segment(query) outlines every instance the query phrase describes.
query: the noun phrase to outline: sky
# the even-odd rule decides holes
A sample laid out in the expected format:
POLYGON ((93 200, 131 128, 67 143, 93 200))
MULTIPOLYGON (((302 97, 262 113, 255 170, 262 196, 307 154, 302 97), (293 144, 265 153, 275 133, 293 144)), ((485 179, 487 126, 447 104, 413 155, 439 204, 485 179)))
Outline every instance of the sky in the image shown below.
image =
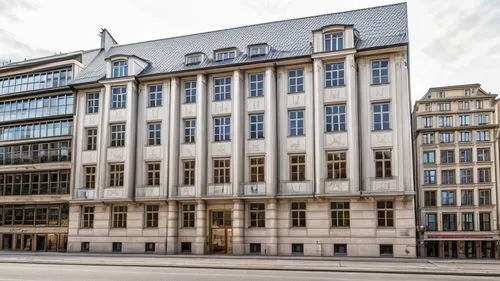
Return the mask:
MULTIPOLYGON (((306 0, 216 0, 204 1, 184 0, 180 1, 128 0, 83 0, 79 1, 63 0, 0 0, 0 59, 16 61, 59 53, 98 48, 100 44, 99 31, 106 27, 116 40, 121 44, 164 38, 265 22, 330 13, 402 2, 387 0, 352 0, 348 1, 306 0)), ((423 96, 430 87, 474 83, 480 83, 485 91, 500 95, 500 0, 408 0, 410 51, 410 75, 412 99, 416 100, 423 96)))

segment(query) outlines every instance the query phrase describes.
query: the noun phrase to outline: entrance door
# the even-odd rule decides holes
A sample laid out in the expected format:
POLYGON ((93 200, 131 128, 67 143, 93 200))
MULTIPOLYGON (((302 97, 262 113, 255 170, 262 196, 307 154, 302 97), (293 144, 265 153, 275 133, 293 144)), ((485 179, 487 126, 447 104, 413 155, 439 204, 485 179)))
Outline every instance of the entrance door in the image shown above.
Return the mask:
POLYGON ((37 235, 36 238, 37 245, 36 246, 37 251, 45 251, 46 247, 46 239, 45 235, 37 235))
POLYGON ((476 245, 475 241, 465 241, 465 257, 468 258, 475 258, 476 256, 476 245))
POLYGON ((232 254, 232 237, 231 216, 231 212, 229 211, 224 212, 220 211, 212 212, 211 221, 211 249, 213 254, 232 254))
POLYGON ((443 246, 444 244, 444 258, 456 258, 458 257, 457 250, 457 241, 444 241, 443 246))
POLYGON ((494 245, 492 241, 481 241, 481 258, 494 258, 495 256, 494 245))
POLYGON ((12 241, 13 237, 12 234, 3 234, 3 247, 1 247, 5 250, 12 250, 12 241))

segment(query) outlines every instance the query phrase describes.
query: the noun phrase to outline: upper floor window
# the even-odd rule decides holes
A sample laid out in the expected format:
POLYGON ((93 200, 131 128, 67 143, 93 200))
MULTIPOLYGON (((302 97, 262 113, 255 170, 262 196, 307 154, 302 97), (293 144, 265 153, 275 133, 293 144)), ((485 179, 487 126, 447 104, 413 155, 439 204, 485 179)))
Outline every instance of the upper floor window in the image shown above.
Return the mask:
POLYGON ((250 82, 249 81, 250 96, 253 97, 260 97, 264 95, 264 74, 260 73, 258 74, 251 74, 249 78, 250 82))
POLYGON ((375 176, 378 178, 387 178, 392 177, 391 151, 389 150, 381 150, 379 151, 375 151, 375 176))
POLYGON ((304 134, 304 111, 289 111, 289 135, 292 136, 303 136, 304 134))
POLYGON ((347 177, 346 174, 346 152, 328 152, 327 155, 327 178, 330 179, 344 179, 347 177))
POLYGON ((343 50, 343 33, 341 32, 336 32, 332 33, 328 33, 324 34, 324 38, 325 50, 326 52, 333 51, 343 50))
POLYGON ((227 100, 231 99, 231 77, 227 77, 223 78, 218 78, 214 79, 214 101, 218 101, 227 100))
POLYGON ((393 227, 394 225, 394 211, 393 202, 391 201, 378 201, 377 204, 377 210, 378 226, 381 227, 393 227))
POLYGON ((96 150, 97 148, 97 128, 88 128, 86 129, 87 139, 87 150, 96 150))
POLYGON ((72 67, 68 68, 45 72, 41 72, 29 74, 10 77, 0 78, 0 95, 20 92, 37 90, 42 89, 59 87, 67 85, 72 79, 72 67))
POLYGON ((422 134, 422 144, 427 145, 434 144, 434 138, 435 140, 434 133, 424 133, 426 134, 422 134))
POLYGON ((452 121, 452 116, 439 116, 439 120, 438 118, 439 123, 439 127, 452 127, 453 119, 452 121))
POLYGON ((429 117, 424 117, 422 118, 423 128, 432 128, 433 126, 433 117, 431 116, 427 116, 429 117))
POLYGON ((344 63, 342 62, 340 63, 334 63, 326 64, 325 67, 325 87, 343 86, 345 81, 344 76, 344 63))
POLYGON ((148 103, 149 107, 158 107, 162 106, 162 85, 154 85, 149 87, 149 99, 148 103))
POLYGON ((475 106, 476 104, 476 109, 482 109, 484 107, 483 102, 482 100, 476 100, 475 106))
POLYGON ((87 96, 87 113, 98 113, 99 107, 99 93, 88 93, 87 96))
POLYGON ((161 123, 159 122, 150 122, 152 123, 148 123, 148 145, 160 145, 161 143, 161 123))
POLYGON ((111 108, 113 109, 124 108, 126 107, 126 103, 127 91, 126 87, 112 87, 112 101, 111 108))
POLYGON ((73 115, 73 94, 63 95, 48 96, 28 99, 0 102, 0 122, 45 117, 52 116, 69 115, 73 115))
POLYGON ((221 141, 227 141, 231 140, 231 135, 230 131, 231 127, 231 118, 229 117, 216 117, 218 118, 214 118, 214 141, 218 142, 221 141))
POLYGON ((124 124, 114 124, 110 126, 111 130, 111 141, 110 146, 113 147, 121 147, 125 146, 125 133, 126 125, 124 124))
POLYGON ((220 158, 222 159, 214 159, 213 162, 213 183, 215 184, 230 183, 230 178, 231 178, 230 174, 231 170, 230 159, 224 158, 220 158))
POLYGON ((477 161, 479 162, 490 161, 490 148, 477 148, 477 161))
POLYGON ((187 143, 193 143, 195 142, 196 128, 196 119, 185 119, 184 122, 184 142, 187 143))
POLYGON ((478 125, 482 125, 489 124, 489 115, 488 113, 484 113, 482 114, 477 114, 476 117, 476 124, 478 125))
POLYGON ((114 78, 119 77, 128 76, 128 64, 126 60, 119 60, 121 61, 116 61, 112 63, 112 77, 114 78))
POLYGON ((372 62, 372 84, 376 85, 381 84, 385 84, 389 83, 388 76, 388 60, 379 60, 381 61, 376 61, 372 62))
POLYGON ((234 59, 236 56, 236 51, 234 50, 227 50, 225 51, 219 51, 215 53, 216 61, 222 61, 234 59))
POLYGON ((263 139, 264 137, 264 114, 252 114, 249 116, 250 132, 250 139, 263 139))
POLYGON ((377 103, 379 104, 374 104, 372 105, 373 111, 373 130, 377 131, 380 130, 387 130, 391 129, 390 124, 390 104, 388 103, 377 103))
POLYGON ((476 141, 488 141, 490 140, 489 136, 489 134, 490 136, 489 131, 476 131, 476 141))
POLYGON ((438 111, 450 111, 451 109, 451 103, 447 102, 441 102, 443 103, 438 103, 438 111))
POLYGON ((303 86, 304 80, 304 76, 303 78, 304 73, 303 69, 294 69, 296 70, 291 70, 288 72, 289 82, 289 92, 290 94, 304 92, 304 84, 303 86))
POLYGON ((470 106, 470 105, 469 101, 459 101, 459 109, 462 110, 469 110, 470 106))
POLYGON ((459 119, 460 126, 469 126, 470 124, 470 115, 461 115, 460 114, 459 119))
POLYGON ((184 90, 185 94, 184 99, 185 97, 185 103, 196 103, 196 81, 186 81, 184 84, 184 90))
POLYGON ((193 55, 189 55, 185 56, 185 64, 188 65, 193 65, 201 63, 202 57, 202 55, 200 54, 191 54, 193 55))
POLYGON ((251 46, 249 49, 250 57, 253 57, 264 56, 267 54, 268 50, 268 46, 266 45, 258 45, 254 46, 251 46))
POLYGON ((265 157, 261 156, 257 156, 259 157, 250 157, 250 181, 253 182, 265 182, 265 157))
POLYGON ((306 167, 305 156, 304 154, 301 154, 297 155, 290 155, 289 162, 290 160, 290 180, 293 181, 303 181, 306 179, 305 175, 306 167))
POLYGON ((452 133, 446 132, 448 133, 439 133, 439 142, 442 143, 453 143, 454 141, 454 134, 452 133))
POLYGON ((435 151, 424 151, 423 154, 423 163, 426 164, 435 164, 435 151))
POLYGON ((325 131, 328 132, 332 132, 345 131, 346 129, 346 112, 345 105, 333 105, 329 106, 325 106, 325 131))

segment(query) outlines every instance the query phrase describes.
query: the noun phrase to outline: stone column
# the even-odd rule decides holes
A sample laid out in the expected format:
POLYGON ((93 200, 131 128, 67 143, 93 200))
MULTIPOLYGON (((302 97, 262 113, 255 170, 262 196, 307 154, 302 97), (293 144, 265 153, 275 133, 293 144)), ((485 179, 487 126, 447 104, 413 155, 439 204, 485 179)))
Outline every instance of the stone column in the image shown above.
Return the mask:
POLYGON ((358 102, 356 66, 354 55, 347 55, 345 62, 345 77, 347 101, 346 108, 347 115, 346 122, 348 138, 350 145, 347 155, 348 163, 347 172, 347 176, 350 180, 350 185, 349 190, 352 192, 358 192, 361 190, 360 173, 359 152, 359 136, 358 132, 360 125, 358 115, 358 102))
POLYGON ((233 255, 241 255, 245 254, 244 239, 245 235, 244 234, 245 229, 244 224, 245 221, 244 216, 245 212, 245 208, 243 200, 238 199, 233 201, 232 219, 233 241, 233 255))
POLYGON ((197 111, 196 130, 195 149, 196 153, 195 160, 195 176, 196 196, 199 197, 206 194, 207 176, 207 145, 208 143, 207 134, 208 136, 207 125, 208 120, 207 115, 207 85, 206 76, 203 74, 197 74, 197 86, 196 84, 197 91, 197 105, 196 103, 197 111))
POLYGON ((167 217, 168 215, 167 228, 167 254, 176 254, 178 251, 178 219, 179 209, 177 201, 168 201, 168 212, 167 217))
POLYGON ((243 83, 244 79, 243 75, 240 70, 235 70, 233 76, 232 110, 232 131, 232 157, 231 161, 233 175, 232 179, 233 189, 233 195, 235 196, 239 195, 240 185, 243 181, 245 156, 244 149, 245 134, 244 105, 244 96, 243 91, 244 87, 243 83))
POLYGON ((278 203, 276 199, 268 199, 266 205, 266 226, 267 246, 265 249, 266 252, 263 254, 270 255, 277 255, 278 253, 278 203))
POLYGON ((170 140, 169 145, 169 157, 168 161, 169 166, 168 173, 168 177, 169 197, 177 193, 179 174, 179 156, 180 114, 180 95, 179 78, 172 78, 171 82, 170 115, 170 119, 169 136, 170 140))
POLYGON ((97 150, 97 163, 96 167, 97 171, 96 188, 96 195, 95 199, 99 199, 104 198, 104 189, 108 186, 107 177, 108 166, 107 163, 107 152, 109 145, 109 118, 111 102, 111 86, 108 84, 104 84, 104 92, 101 92, 102 97, 100 97, 101 104, 99 110, 102 111, 102 121, 100 124, 100 137, 98 137, 99 143, 97 150))
POLYGON ((314 59, 313 68, 313 91, 314 101, 313 106, 315 122, 314 152, 315 156, 315 172, 314 176, 316 184, 315 183, 314 193, 319 194, 325 194, 324 181, 324 173, 326 162, 325 163, 324 140, 324 118, 323 99, 324 95, 323 78, 323 63, 321 59, 314 59))
POLYGON ((205 254, 205 247, 207 239, 207 219, 206 202, 203 200, 197 200, 196 213, 195 226, 196 224, 196 236, 194 248, 192 253, 199 254, 205 254))
POLYGON ((266 195, 275 195, 277 191, 278 177, 278 173, 277 164, 278 158, 277 154, 278 150, 277 143, 277 115, 276 98, 277 100, 276 91, 276 79, 275 70, 272 66, 265 69, 265 96, 264 94, 265 102, 265 135, 265 151, 266 151, 265 168, 266 195))

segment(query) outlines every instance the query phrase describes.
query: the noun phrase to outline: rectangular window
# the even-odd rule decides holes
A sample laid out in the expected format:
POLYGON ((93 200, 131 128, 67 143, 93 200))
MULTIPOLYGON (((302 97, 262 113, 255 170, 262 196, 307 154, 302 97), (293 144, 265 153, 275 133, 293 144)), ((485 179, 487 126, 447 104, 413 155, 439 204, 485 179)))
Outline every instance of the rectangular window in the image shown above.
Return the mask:
POLYGON ((118 253, 122 252, 122 243, 120 242, 112 242, 112 252, 114 252, 118 253))
POLYGON ((378 227, 393 227, 394 225, 394 215, 393 202, 391 201, 377 201, 377 211, 378 223, 378 227))
POLYGON ((249 246, 249 250, 250 254, 261 254, 261 244, 259 243, 250 243, 249 246))
POLYGON ((423 128, 432 128, 433 126, 433 118, 432 116, 430 117, 424 117, 422 118, 423 128))
POLYGON ((160 145, 161 143, 161 123, 159 122, 151 122, 149 123, 148 124, 148 145, 160 145))
POLYGON ((459 115, 459 122, 460 126, 469 126, 470 124, 470 115, 459 115))
POLYGON ((460 169, 460 183, 463 184, 472 184, 473 182, 473 178, 472 173, 473 173, 472 169, 460 169))
POLYGON ((377 131, 380 130, 387 130, 391 129, 390 114, 390 104, 388 103, 379 103, 377 104, 372 104, 373 120, 373 130, 377 131))
POLYGON ((306 202, 294 202, 292 203, 291 204, 291 209, 292 227, 305 227, 306 225, 306 202))
POLYGON ((435 213, 427 213, 426 215, 425 213, 426 230, 429 231, 437 231, 437 214, 435 213))
POLYGON ((191 228, 195 227, 195 212, 196 208, 195 204, 183 204, 182 207, 182 213, 183 223, 183 227, 187 228, 191 228))
POLYGON ((196 94, 197 96, 196 89, 196 81, 187 81, 185 82, 184 83, 184 99, 185 103, 196 103, 196 94))
POLYGON ((462 230, 465 231, 474 231, 474 213, 473 213, 467 212, 469 213, 463 213, 462 216, 462 230))
POLYGON ((327 155, 327 178, 330 179, 343 179, 347 178, 346 173, 346 152, 328 152, 327 155))
POLYGON ((202 58, 201 54, 192 54, 190 55, 186 55, 185 58, 185 65, 191 65, 200 64, 202 60, 202 58))
POLYGON ((181 252, 184 253, 191 253, 192 251, 192 246, 191 242, 181 242, 181 252))
POLYGON ((218 101, 229 100, 231 99, 231 77, 227 77, 223 78, 215 78, 214 81, 214 101, 218 101))
POLYGON ((350 225, 350 206, 349 202, 331 202, 331 223, 332 227, 349 227, 350 225))
POLYGON ((89 252, 90 250, 90 242, 81 242, 80 252, 89 252))
POLYGON ((127 76, 128 74, 128 65, 127 61, 123 60, 119 61, 117 61, 112 63, 112 76, 113 78, 127 76))
POLYGON ((186 185, 194 185, 195 183, 195 160, 184 160, 183 163, 183 171, 184 179, 183 184, 186 185))
POLYGON ((470 106, 470 105, 469 101, 459 101, 459 109, 462 110, 469 110, 470 106))
POLYGON ((305 170, 306 166, 305 159, 305 155, 291 155, 290 158, 290 180, 293 181, 305 181, 305 170))
POLYGON ((380 151, 374 151, 375 157, 375 176, 378 178, 388 178, 392 177, 391 151, 389 150, 382 150, 380 151))
POLYGON ((111 108, 114 109, 124 108, 126 107, 127 89, 126 87, 113 87, 111 88, 112 92, 112 104, 111 108))
POLYGON ((292 251, 292 255, 303 255, 304 253, 304 245, 302 244, 293 244, 291 245, 292 251))
POLYGON ((491 169, 489 168, 479 168, 478 171, 478 182, 481 183, 487 183, 491 182, 491 169))
POLYGON ((479 125, 485 125, 489 124, 489 114, 487 113, 482 113, 480 114, 476 114, 476 124, 479 125))
POLYGON ((476 109, 483 109, 484 105, 483 107, 483 101, 481 100, 476 100, 475 106, 476 104, 476 109))
POLYGON ((334 244, 334 256, 347 256, 347 244, 334 244))
POLYGON ((439 133, 439 139, 440 143, 453 143, 454 141, 454 134, 452 133, 439 133))
POLYGON ((264 96, 264 74, 260 73, 258 74, 251 74, 249 77, 249 83, 250 97, 259 97, 264 96))
POLYGON ((326 88, 338 86, 344 86, 345 80, 344 75, 345 73, 344 68, 344 64, 343 62, 341 63, 335 63, 325 64, 325 86, 326 88))
POLYGON ((435 164, 435 151, 424 151, 423 154, 423 163, 426 164, 435 164))
POLYGON ((458 141, 461 142, 471 142, 472 140, 472 133, 468 131, 460 131, 459 134, 458 141))
POLYGON ((472 162, 472 149, 460 149, 459 152, 459 159, 460 163, 465 163, 472 162))
POLYGON ((441 153, 441 164, 447 164, 454 163, 454 150, 442 150, 441 153))
POLYGON ((113 147, 121 147, 125 146, 125 133, 126 125, 124 124, 115 124, 110 126, 111 128, 111 141, 110 146, 113 147))
POLYGON ((230 181, 230 159, 214 159, 213 162, 213 183, 216 184, 229 183, 230 181))
POLYGON ((231 117, 217 117, 213 119, 214 123, 214 140, 215 142, 226 141, 230 141, 231 139, 231 117))
POLYGON ((328 132, 334 132, 345 131, 346 129, 346 110, 345 105, 332 105, 330 106, 325 106, 325 131, 328 132))
POLYGON ((491 205, 491 191, 487 189, 482 189, 480 190, 479 191, 479 206, 487 206, 491 205))
POLYGON ((489 134, 490 136, 489 131, 476 131, 476 141, 489 141, 490 139, 489 134))
POLYGON ((253 46, 249 48, 249 54, 251 58, 255 57, 264 56, 267 54, 268 50, 268 46, 266 45, 256 45, 258 46, 253 46))
POLYGON ((442 215, 443 231, 456 231, 457 229, 457 215, 453 213, 443 213, 442 215))
POLYGON ((148 186, 159 186, 160 184, 160 163, 158 162, 149 162, 151 163, 147 163, 147 182, 148 186))
POLYGON ((480 226, 480 231, 491 231, 491 218, 490 213, 481 213, 479 214, 480 226))
POLYGON ((127 226, 127 206, 113 206, 112 209, 112 228, 126 228, 127 226))
POLYGON ((456 192, 454 191, 441 191, 441 205, 444 206, 455 206, 456 204, 456 192))
POLYGON ((436 205, 436 191, 425 191, 424 194, 424 206, 427 207, 435 207, 436 205))
POLYGON ((388 60, 383 60, 379 61, 376 61, 372 62, 372 84, 376 85, 389 83, 388 76, 388 60))
POLYGON ((439 123, 439 127, 443 128, 452 127, 452 116, 439 116, 439 120, 438 118, 439 123))
POLYGON ((250 157, 250 181, 253 182, 265 182, 265 157, 260 156, 258 157, 250 157))
POLYGON ((158 227, 159 213, 159 205, 146 205, 145 208, 145 212, 146 228, 156 228, 158 227))
POLYGON ((87 206, 82 206, 82 213, 81 228, 93 228, 94 226, 94 215, 95 207, 87 206))
POLYGON ((184 122, 184 142, 187 143, 193 143, 195 142, 196 130, 196 119, 185 119, 184 122))
POLYGON ((341 32, 335 32, 333 33, 328 33, 324 34, 325 53, 326 52, 343 50, 343 33, 341 32))
POLYGON ((491 161, 490 154, 490 149, 488 148, 477 148, 477 161, 480 162, 484 162, 491 161))
POLYGON ((300 110, 301 111, 289 111, 289 136, 303 136, 304 134, 304 111, 300 110))
POLYGON ((288 74, 289 90, 289 94, 300 93, 304 92, 304 76, 303 78, 304 73, 303 69, 296 69, 294 70, 289 70, 288 74))
POLYGON ((110 175, 109 178, 110 182, 109 186, 112 187, 121 187, 123 186, 124 178, 124 164, 110 164, 109 167, 110 171, 110 175))
POLYGON ((252 203, 249 205, 250 221, 250 227, 265 227, 265 204, 263 203, 252 203))
POLYGON ((98 113, 99 109, 99 93, 88 93, 87 96, 87 113, 98 113))
POLYGON ((454 184, 456 183, 455 178, 455 170, 442 170, 441 173, 441 184, 454 184))
POLYGON ((252 114, 250 115, 249 115, 250 135, 250 139, 263 139, 264 137, 264 114, 252 114))
POLYGON ((425 145, 429 145, 434 144, 434 133, 425 133, 423 134, 422 135, 422 144, 425 145))
POLYGON ((438 103, 438 111, 442 112, 445 111, 451 111, 451 103, 449 102, 440 102, 442 103, 438 103))
POLYGON ((87 139, 87 150, 96 150, 97 148, 97 128, 88 128, 86 129, 87 139))
POLYGON ((96 181, 96 166, 86 166, 84 167, 85 175, 85 188, 90 189, 95 189, 96 181))
POLYGON ((461 200, 461 206, 472 206, 473 204, 473 190, 462 190, 461 193, 462 193, 461 200))
POLYGON ((158 107, 162 106, 162 89, 163 89, 162 85, 153 85, 149 87, 149 99, 148 103, 149 107, 158 107))
POLYGON ((145 252, 148 253, 154 253, 155 251, 155 243, 151 242, 146 242, 145 245, 145 252))
POLYGON ((229 51, 220 51, 216 52, 215 57, 216 57, 216 61, 222 61, 234 59, 236 56, 236 52, 235 50, 231 50, 229 51))

